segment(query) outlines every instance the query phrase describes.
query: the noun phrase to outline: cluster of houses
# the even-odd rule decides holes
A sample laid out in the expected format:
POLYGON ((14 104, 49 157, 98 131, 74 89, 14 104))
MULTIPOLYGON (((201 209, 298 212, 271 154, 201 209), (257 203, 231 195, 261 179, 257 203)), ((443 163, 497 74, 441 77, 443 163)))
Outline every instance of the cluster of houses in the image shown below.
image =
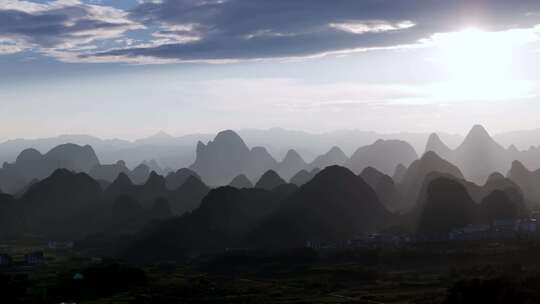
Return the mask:
POLYGON ((317 250, 334 249, 361 248, 370 248, 393 247, 400 247, 406 244, 413 242, 413 237, 407 234, 376 233, 372 233, 359 236, 349 240, 341 242, 329 242, 317 240, 310 240, 305 242, 305 247, 317 250))
POLYGON ((8 244, 4 244, 0 245, 0 267, 15 266, 36 266, 45 263, 44 250, 49 251, 53 251, 60 254, 71 251, 74 247, 74 241, 60 241, 50 240, 45 244, 29 248, 25 248, 26 254, 23 255, 19 253, 15 246, 8 244))
POLYGON ((361 235, 344 242, 326 242, 318 240, 310 240, 305 242, 305 247, 318 250, 331 249, 358 248, 398 248, 412 244, 422 242, 457 241, 503 240, 522 239, 531 239, 538 238, 537 221, 534 217, 514 220, 497 220, 490 224, 471 224, 461 228, 452 230, 448 234, 428 235, 399 234, 387 233, 376 233, 361 235))
MULTIPOLYGON (((24 255, 22 263, 16 263, 20 266, 35 266, 43 264, 45 261, 45 259, 43 251, 36 251, 34 252, 28 253, 24 255)), ((15 265, 14 259, 11 255, 7 254, 0 254, 0 267, 4 267, 11 266, 15 265)))
POLYGON ((69 250, 73 249, 74 245, 74 242, 72 241, 54 241, 50 240, 48 243, 48 248, 52 250, 69 250))
POLYGON ((533 218, 526 218, 528 219, 508 220, 496 220, 490 225, 486 224, 468 225, 462 228, 452 230, 449 234, 448 238, 451 240, 505 240, 521 238, 534 238, 537 234, 537 221, 533 218))

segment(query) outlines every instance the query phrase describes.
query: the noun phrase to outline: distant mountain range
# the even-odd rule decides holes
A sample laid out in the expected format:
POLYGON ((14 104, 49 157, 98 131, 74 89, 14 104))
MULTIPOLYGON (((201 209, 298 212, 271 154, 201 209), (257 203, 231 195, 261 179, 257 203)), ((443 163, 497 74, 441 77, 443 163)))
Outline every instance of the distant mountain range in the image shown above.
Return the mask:
MULTIPOLYGON (((136 184, 144 183, 152 171, 164 176, 180 168, 189 168, 197 174, 199 178, 209 185, 218 186, 230 184, 234 178, 243 175, 252 183, 256 183, 265 172, 273 170, 286 181, 291 181, 295 177, 294 184, 305 184, 309 172, 334 165, 343 165, 359 175, 366 167, 374 168, 383 174, 394 177, 397 184, 401 183, 409 166, 420 157, 417 150, 406 141, 397 139, 379 139, 356 148, 349 158, 339 146, 331 146, 308 161, 295 149, 288 149, 283 158, 277 159, 263 146, 249 147, 239 133, 228 130, 218 133, 212 140, 194 142, 197 138, 209 136, 202 134, 174 137, 164 133, 132 142, 118 140, 102 141, 96 138, 85 136, 62 137, 32 141, 14 140, 0 145, 4 154, 26 144, 34 144, 43 148, 53 143, 66 140, 91 142, 98 148, 88 145, 83 146, 73 143, 57 145, 44 154, 34 148, 25 147, 11 163, 5 162, 0 172, 0 189, 13 194, 25 189, 27 185, 50 175, 56 169, 61 168, 87 173, 103 185, 114 181, 120 173, 126 174, 136 184), (99 159, 97 148, 108 158, 117 157, 110 162, 99 159), (193 162, 188 154, 190 150, 195 150, 193 162), (174 166, 163 168, 163 163, 174 166)), ((455 137, 433 133, 427 139, 425 151, 433 151, 442 159, 457 167, 465 179, 482 185, 493 172, 507 173, 513 161, 517 160, 530 169, 540 168, 540 149, 534 147, 527 150, 519 150, 513 145, 506 148, 500 144, 480 125, 473 127, 464 139, 453 148, 451 144, 446 144, 442 138, 450 138, 453 144, 455 137)), ((297 139, 294 145, 305 145, 308 141, 302 141, 300 133, 278 129, 266 130, 270 141, 277 139, 297 139)), ((248 136, 263 133, 247 129, 248 136)), ((307 139, 315 136, 306 133, 307 139)), ((323 141, 325 135, 318 135, 323 141)), ((367 137, 357 141, 362 143, 367 137)), ((407 199, 412 198, 403 192, 407 199)))
MULTIPOLYGON (((122 159, 128 168, 133 168, 146 160, 156 160, 162 168, 176 169, 190 166, 195 160, 196 145, 198 141, 207 142, 213 138, 216 134, 206 133, 199 133, 180 136, 173 136, 160 132, 152 136, 132 141, 117 139, 102 139, 88 135, 63 135, 55 137, 36 139, 14 139, 0 143, 0 162, 13 162, 24 149, 33 148, 44 153, 61 144, 69 143, 92 146, 100 161, 105 164, 113 164, 122 159)), ((316 157, 326 152, 332 147, 339 147, 346 155, 351 155, 361 146, 369 145, 380 139, 389 140, 400 140, 408 142, 419 154, 423 153, 430 133, 381 133, 357 130, 342 130, 318 134, 277 128, 267 130, 245 129, 237 131, 249 147, 261 146, 266 148, 269 154, 276 159, 283 159, 290 149, 294 149, 306 162, 310 162, 316 157)), ((529 149, 540 145, 540 129, 497 134, 492 137, 504 147, 514 146, 521 150, 529 149)), ((457 147, 463 140, 464 136, 439 132, 440 139, 450 147, 457 147)))
POLYGON ((454 149, 445 144, 435 133, 430 136, 426 145, 426 151, 433 151, 443 158, 458 166, 467 179, 478 184, 483 184, 491 173, 495 172, 499 172, 504 174, 509 171, 514 160, 518 160, 524 164, 528 168, 540 168, 540 149, 532 147, 527 150, 519 150, 513 145, 505 148, 493 138, 489 134, 483 126, 475 125, 464 139, 462 143, 454 149))
MULTIPOLYGON (((117 139, 102 139, 88 135, 63 135, 55 137, 36 139, 14 139, 0 143, 0 162, 13 162, 20 152, 27 148, 33 148, 43 153, 61 144, 69 143, 92 146, 102 163, 114 163, 119 160, 124 160, 129 168, 136 166, 145 160, 155 159, 164 168, 179 168, 189 166, 195 159, 195 146, 198 141, 207 142, 213 138, 216 134, 208 133, 189 134, 182 136, 173 136, 160 132, 152 136, 132 141, 117 139)), ((290 149, 294 149, 305 159, 310 161, 334 146, 339 146, 346 154, 351 154, 360 146, 370 144, 379 139, 399 139, 409 142, 418 151, 422 151, 429 134, 425 133, 406 133, 386 134, 356 130, 338 131, 328 133, 316 134, 305 132, 275 128, 266 130, 245 129, 237 131, 250 147, 264 146, 275 159, 282 159, 290 149)), ((458 135, 440 134, 445 142, 456 145, 462 138, 458 135)))
MULTIPOLYGON (((112 246, 120 256, 138 261, 182 258, 201 251, 222 251, 226 248, 284 249, 347 242, 352 239, 376 232, 399 231, 426 236, 446 237, 451 230, 471 224, 490 224, 497 220, 516 220, 527 216, 540 205, 540 195, 535 187, 539 179, 538 170, 530 171, 519 161, 513 161, 507 176, 494 171, 489 174, 484 183, 472 183, 457 166, 430 150, 415 160, 416 152, 407 142, 382 140, 358 149, 355 158, 342 159, 340 150, 333 148, 326 155, 329 162, 353 163, 358 173, 341 165, 310 169, 314 163, 307 163, 293 150, 281 161, 268 162, 275 168, 263 171, 258 179, 251 179, 240 171, 253 169, 252 164, 262 159, 273 159, 260 148, 249 148, 234 131, 222 131, 208 144, 198 144, 198 161, 189 168, 183 168, 165 175, 156 173, 151 163, 139 165, 137 169, 129 170, 121 161, 112 165, 101 165, 90 146, 61 145, 44 154, 32 149, 25 150, 14 163, 5 165, 0 171, 2 186, 15 172, 27 179, 37 176, 15 195, 0 194, 0 239, 11 239, 26 235, 36 235, 44 238, 75 239, 99 248, 112 246), (203 178, 226 181, 230 186, 206 185, 203 178), (291 169, 300 170, 287 181, 276 169, 290 175, 291 169), (396 171, 400 178, 395 180, 382 170, 396 171), (103 181, 97 177, 109 178, 116 175, 113 181, 103 181), (133 178, 140 178, 140 183, 134 183, 133 178)), ((475 127, 457 149, 447 149, 448 155, 459 160, 477 159, 476 150, 488 156, 500 150, 482 127, 475 127), (479 144, 473 150, 469 144, 479 144)), ((445 148, 441 143, 433 142, 431 147, 445 148)), ((492 166, 493 162, 487 161, 483 165, 492 166)), ((512 154, 513 149, 501 149, 512 154)), ((255 170, 261 170, 262 166, 255 166, 255 170)))

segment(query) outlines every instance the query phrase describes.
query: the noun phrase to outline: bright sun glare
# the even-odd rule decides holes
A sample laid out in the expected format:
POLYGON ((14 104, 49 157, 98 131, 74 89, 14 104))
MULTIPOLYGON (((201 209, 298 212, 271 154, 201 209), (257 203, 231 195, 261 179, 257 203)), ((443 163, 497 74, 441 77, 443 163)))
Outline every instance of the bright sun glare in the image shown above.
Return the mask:
POLYGON ((513 30, 498 32, 488 32, 475 28, 469 28, 458 32, 438 34, 434 35, 431 40, 437 50, 436 60, 440 63, 448 74, 448 78, 445 84, 437 86, 435 94, 445 98, 461 100, 482 100, 526 97, 529 90, 528 84, 517 79, 514 62, 519 48, 525 44, 536 41, 538 37, 539 29, 513 30))

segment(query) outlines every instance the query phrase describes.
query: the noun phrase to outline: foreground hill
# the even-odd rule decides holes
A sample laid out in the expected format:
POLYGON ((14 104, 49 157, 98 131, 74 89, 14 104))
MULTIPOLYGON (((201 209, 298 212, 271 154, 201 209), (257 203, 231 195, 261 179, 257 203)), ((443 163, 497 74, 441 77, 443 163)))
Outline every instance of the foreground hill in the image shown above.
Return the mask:
POLYGON ((522 190, 526 200, 528 201, 529 205, 536 205, 540 204, 540 169, 533 171, 528 170, 522 163, 518 161, 514 161, 507 175, 507 177, 517 184, 522 190))
POLYGON ((101 199, 102 193, 100 185, 88 175, 84 173, 76 173, 63 169, 58 169, 50 176, 30 187, 20 200, 20 204, 24 210, 27 223, 27 229, 31 232, 37 233, 41 235, 49 235, 64 236, 75 235, 83 231, 87 231, 92 224, 91 219, 101 199))
POLYGON ((455 229, 460 229, 470 224, 478 224, 491 225, 500 220, 514 220, 527 216, 526 208, 520 190, 505 184, 504 178, 499 180, 500 189, 491 187, 487 184, 482 188, 483 196, 480 201, 475 201, 468 190, 467 185, 451 176, 436 176, 427 184, 425 194, 416 211, 418 216, 417 225, 417 231, 425 236, 447 237, 449 232, 455 229))
MULTIPOLYGON (((146 182, 141 185, 134 184, 126 174, 120 174, 116 180, 104 191, 104 200, 111 202, 122 196, 128 196, 138 200, 143 207, 148 207, 158 199, 163 198, 167 200, 174 215, 180 215, 186 212, 196 209, 199 205, 202 199, 210 190, 196 175, 187 175, 182 184, 174 189, 167 188, 167 181, 165 177, 160 176, 153 171, 146 182)), ((187 170, 183 172, 189 173, 187 170)))
POLYGON ((411 208, 417 202, 420 191, 426 178, 430 173, 435 172, 446 174, 454 177, 460 180, 464 179, 463 175, 457 167, 440 157, 434 151, 428 151, 419 159, 413 162, 406 170, 402 177, 398 187, 403 196, 404 208, 411 208))
POLYGON ((418 231, 423 234, 430 235, 447 235, 452 229, 462 227, 475 222, 476 212, 476 205, 468 193, 465 187, 457 181, 443 177, 439 177, 430 182, 427 188, 427 196, 421 207, 421 215, 418 224, 418 231))
POLYGON ((381 172, 376 169, 371 167, 366 167, 359 175, 375 192, 377 196, 380 201, 389 211, 396 212, 402 211, 405 209, 403 205, 403 199, 402 195, 391 177, 381 172))
POLYGON ((204 198, 200 207, 192 212, 181 217, 160 223, 140 233, 136 240, 124 251, 126 257, 136 260, 155 260, 180 258, 191 252, 213 251, 231 247, 267 247, 276 249, 281 248, 302 247, 308 242, 325 242, 344 241, 362 233, 375 231, 389 222, 391 215, 378 200, 376 194, 362 179, 343 167, 331 166, 323 170, 309 182, 299 188, 290 184, 284 184, 272 190, 223 187, 213 190, 204 198))
POLYGON ((253 243, 263 247, 282 248, 304 246, 308 241, 319 242, 329 242, 344 241, 362 233, 374 231, 387 223, 390 218, 390 214, 379 201, 376 194, 370 186, 348 169, 337 166, 331 166, 321 171, 310 181, 301 187, 281 204, 281 208, 252 233, 248 243, 253 243))
POLYGON ((270 191, 254 188, 247 188, 239 189, 231 187, 223 187, 212 190, 203 200, 200 207, 192 212, 180 217, 158 223, 141 232, 136 239, 123 252, 124 257, 131 260, 141 261, 172 260, 184 257, 193 252, 220 251, 225 248, 242 246, 242 240, 265 218, 274 212, 279 207, 281 200, 297 188, 293 186, 285 185, 270 191))

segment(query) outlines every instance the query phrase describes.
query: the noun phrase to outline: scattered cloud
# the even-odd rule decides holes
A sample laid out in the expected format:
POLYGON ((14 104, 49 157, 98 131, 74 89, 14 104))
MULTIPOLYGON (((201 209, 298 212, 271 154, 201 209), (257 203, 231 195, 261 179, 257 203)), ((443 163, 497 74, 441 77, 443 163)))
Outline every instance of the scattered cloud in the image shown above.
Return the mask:
POLYGON ((144 25, 128 19, 128 13, 122 10, 111 7, 84 3, 77 0, 58 0, 45 3, 39 3, 24 1, 2 0, 0 4, 0 41, 9 43, 4 43, 2 49, 6 48, 14 52, 20 52, 25 50, 34 49, 42 53, 55 56, 61 54, 58 58, 67 57, 69 52, 79 53, 83 50, 96 49, 94 44, 120 37, 128 31, 144 29, 144 25))
POLYGON ((468 25, 475 25, 490 31, 500 31, 516 28, 530 28, 540 23, 540 2, 536 0, 503 1, 499 0, 443 1, 421 0, 335 0, 272 0, 140 0, 129 10, 111 6, 111 1, 86 1, 78 0, 32 1, 0 0, 0 55, 30 50, 68 62, 117 62, 140 63, 201 62, 235 62, 243 60, 308 57, 373 50, 399 48, 419 44, 435 34, 456 31, 468 25))
POLYGON ((404 21, 396 23, 391 23, 384 21, 378 20, 373 21, 369 21, 361 23, 330 23, 329 26, 336 29, 356 34, 373 33, 401 30, 410 28, 416 25, 410 21, 404 21))

